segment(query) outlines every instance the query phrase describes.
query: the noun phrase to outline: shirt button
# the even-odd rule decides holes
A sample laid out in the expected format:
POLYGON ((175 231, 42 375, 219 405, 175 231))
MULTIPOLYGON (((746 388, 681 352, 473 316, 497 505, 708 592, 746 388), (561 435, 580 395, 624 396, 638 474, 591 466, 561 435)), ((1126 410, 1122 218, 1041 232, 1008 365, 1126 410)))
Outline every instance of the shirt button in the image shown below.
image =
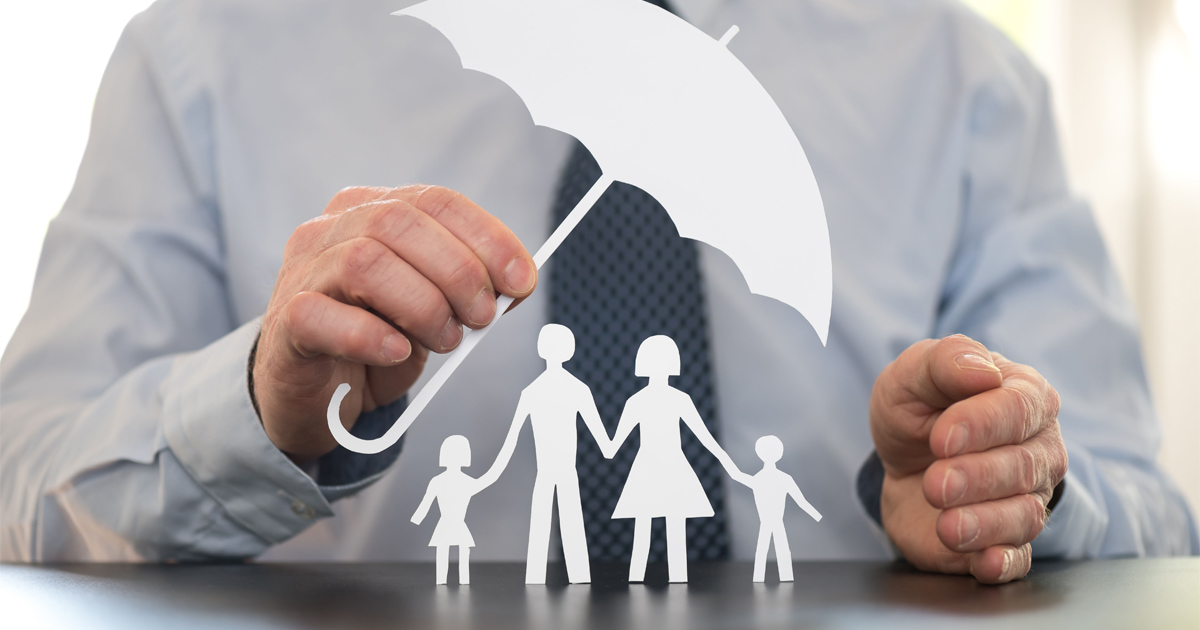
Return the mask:
POLYGON ((291 506, 292 511, 297 515, 307 519, 312 519, 315 515, 315 509, 308 505, 297 499, 292 501, 291 506))

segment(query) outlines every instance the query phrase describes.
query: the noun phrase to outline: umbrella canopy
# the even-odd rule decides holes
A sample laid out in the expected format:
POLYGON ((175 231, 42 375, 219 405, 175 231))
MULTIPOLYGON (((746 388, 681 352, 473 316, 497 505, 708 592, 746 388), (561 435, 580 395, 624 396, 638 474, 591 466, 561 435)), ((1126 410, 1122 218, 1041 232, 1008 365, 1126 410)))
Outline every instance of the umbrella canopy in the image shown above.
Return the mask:
MULTIPOLYGON (((770 95, 726 46, 736 26, 718 42, 673 14, 643 0, 427 0, 395 13, 426 21, 448 38, 459 54, 463 67, 491 75, 509 85, 526 104, 534 122, 574 136, 588 148, 605 173, 533 258, 541 266, 614 179, 642 188, 666 208, 681 236, 708 243, 726 253, 741 271, 751 292, 784 302, 803 314, 824 344, 827 339, 832 293, 831 251, 823 205, 813 173, 798 139, 770 95)), ((341 424, 337 408, 350 387, 341 384, 328 407, 329 428, 339 443, 355 452, 375 453, 395 443, 453 371, 500 318, 512 299, 500 298, 495 320, 485 329, 470 332, 388 432, 374 441, 353 437, 341 424)))
POLYGON ((535 123, 572 135, 588 148, 606 175, 645 190, 667 209, 681 236, 709 243, 732 257, 753 293, 780 300, 802 313, 825 344, 831 308, 832 282, 830 245, 822 200, 803 148, 778 106, 746 67, 722 44, 673 14, 642 0, 429 0, 397 12, 429 23, 451 40, 465 68, 490 74, 512 87, 528 108, 535 123))

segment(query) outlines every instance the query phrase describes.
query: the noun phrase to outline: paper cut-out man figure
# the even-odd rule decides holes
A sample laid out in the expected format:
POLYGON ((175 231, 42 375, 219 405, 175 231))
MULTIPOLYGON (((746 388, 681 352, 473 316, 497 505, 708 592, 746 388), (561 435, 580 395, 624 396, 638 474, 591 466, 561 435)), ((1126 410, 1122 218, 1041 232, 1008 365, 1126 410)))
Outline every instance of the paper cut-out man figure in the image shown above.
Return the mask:
POLYGON ((742 474, 708 430, 689 395, 669 385, 668 377, 680 375, 680 353, 672 338, 660 335, 647 338, 639 348, 635 361, 635 376, 650 378, 647 386, 629 398, 624 408, 609 451, 602 450, 607 458, 622 444, 636 426, 640 427, 640 446, 613 514, 613 518, 634 518, 634 537, 629 578, 631 582, 643 582, 649 551, 652 518, 665 517, 669 582, 687 582, 686 518, 709 517, 715 515, 704 489, 682 450, 680 420, 684 422, 704 447, 714 455, 731 476, 742 474))
POLYGON ((474 546, 474 540, 465 522, 465 515, 471 497, 494 483, 500 471, 493 474, 491 470, 481 478, 475 480, 460 469, 470 466, 471 454, 469 442, 463 435, 451 435, 444 440, 440 450, 439 465, 447 469, 430 480, 425 496, 411 519, 414 524, 420 524, 427 514, 434 500, 438 501, 440 517, 429 544, 436 549, 436 584, 447 584, 450 546, 458 546, 459 574, 459 584, 466 585, 470 583, 469 564, 470 548, 474 546))
POLYGON ((562 364, 573 356, 575 348, 574 334, 567 328, 556 323, 542 327, 538 341, 538 355, 546 360, 547 369, 523 390, 507 437, 489 474, 502 472, 510 459, 526 417, 531 417, 538 469, 533 493, 527 559, 526 584, 545 584, 554 497, 557 493, 560 532, 569 581, 573 583, 590 583, 590 569, 576 467, 577 439, 576 414, 580 415, 607 458, 614 455, 589 387, 564 369, 562 364))
POLYGON ((756 507, 760 517, 760 527, 756 550, 753 577, 753 582, 764 582, 768 548, 773 540, 780 582, 793 582, 792 559, 783 520, 788 495, 806 512, 818 522, 822 519, 821 514, 806 500, 792 477, 775 467, 783 453, 783 443, 775 436, 769 435, 756 440, 755 451, 765 464, 761 470, 753 476, 743 473, 731 475, 735 480, 753 489, 756 507))

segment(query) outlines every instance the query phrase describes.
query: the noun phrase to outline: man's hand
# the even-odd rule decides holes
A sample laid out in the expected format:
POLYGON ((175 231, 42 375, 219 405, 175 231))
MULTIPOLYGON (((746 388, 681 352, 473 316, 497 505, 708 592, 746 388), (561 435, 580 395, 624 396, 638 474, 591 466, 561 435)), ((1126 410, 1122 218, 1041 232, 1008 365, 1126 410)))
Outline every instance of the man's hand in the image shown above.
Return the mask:
POLYGON ((971 574, 984 583, 1002 583, 1024 576, 1030 568, 1031 542, 1041 531, 1046 517, 1046 506, 1067 469, 1067 455, 1057 420, 1059 401, 1056 391, 1032 368, 1011 362, 967 337, 958 335, 939 340, 927 340, 912 345, 881 373, 874 386, 870 406, 870 430, 886 473, 881 502, 882 521, 890 538, 909 561, 922 570, 971 574))
POLYGON ((360 413, 397 399, 417 380, 429 350, 441 353, 454 349, 463 338, 463 324, 476 329, 488 325, 496 310, 496 291, 518 298, 528 296, 536 285, 537 271, 526 248, 504 224, 460 194, 442 187, 415 186, 400 188, 348 188, 336 194, 322 215, 298 227, 287 243, 281 268, 263 322, 252 371, 253 392, 266 433, 277 447, 299 464, 336 448, 325 421, 326 406, 338 383, 348 382, 353 387, 341 406, 342 422, 349 428, 360 413))

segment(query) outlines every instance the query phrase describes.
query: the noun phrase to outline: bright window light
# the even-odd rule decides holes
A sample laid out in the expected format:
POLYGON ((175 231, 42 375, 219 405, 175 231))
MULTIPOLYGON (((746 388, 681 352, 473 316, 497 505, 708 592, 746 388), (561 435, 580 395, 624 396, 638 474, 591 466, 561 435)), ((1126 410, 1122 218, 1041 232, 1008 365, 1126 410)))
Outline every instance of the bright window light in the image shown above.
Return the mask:
POLYGON ((1176 0, 1175 7, 1177 20, 1194 48, 1200 48, 1200 0, 1176 0))

